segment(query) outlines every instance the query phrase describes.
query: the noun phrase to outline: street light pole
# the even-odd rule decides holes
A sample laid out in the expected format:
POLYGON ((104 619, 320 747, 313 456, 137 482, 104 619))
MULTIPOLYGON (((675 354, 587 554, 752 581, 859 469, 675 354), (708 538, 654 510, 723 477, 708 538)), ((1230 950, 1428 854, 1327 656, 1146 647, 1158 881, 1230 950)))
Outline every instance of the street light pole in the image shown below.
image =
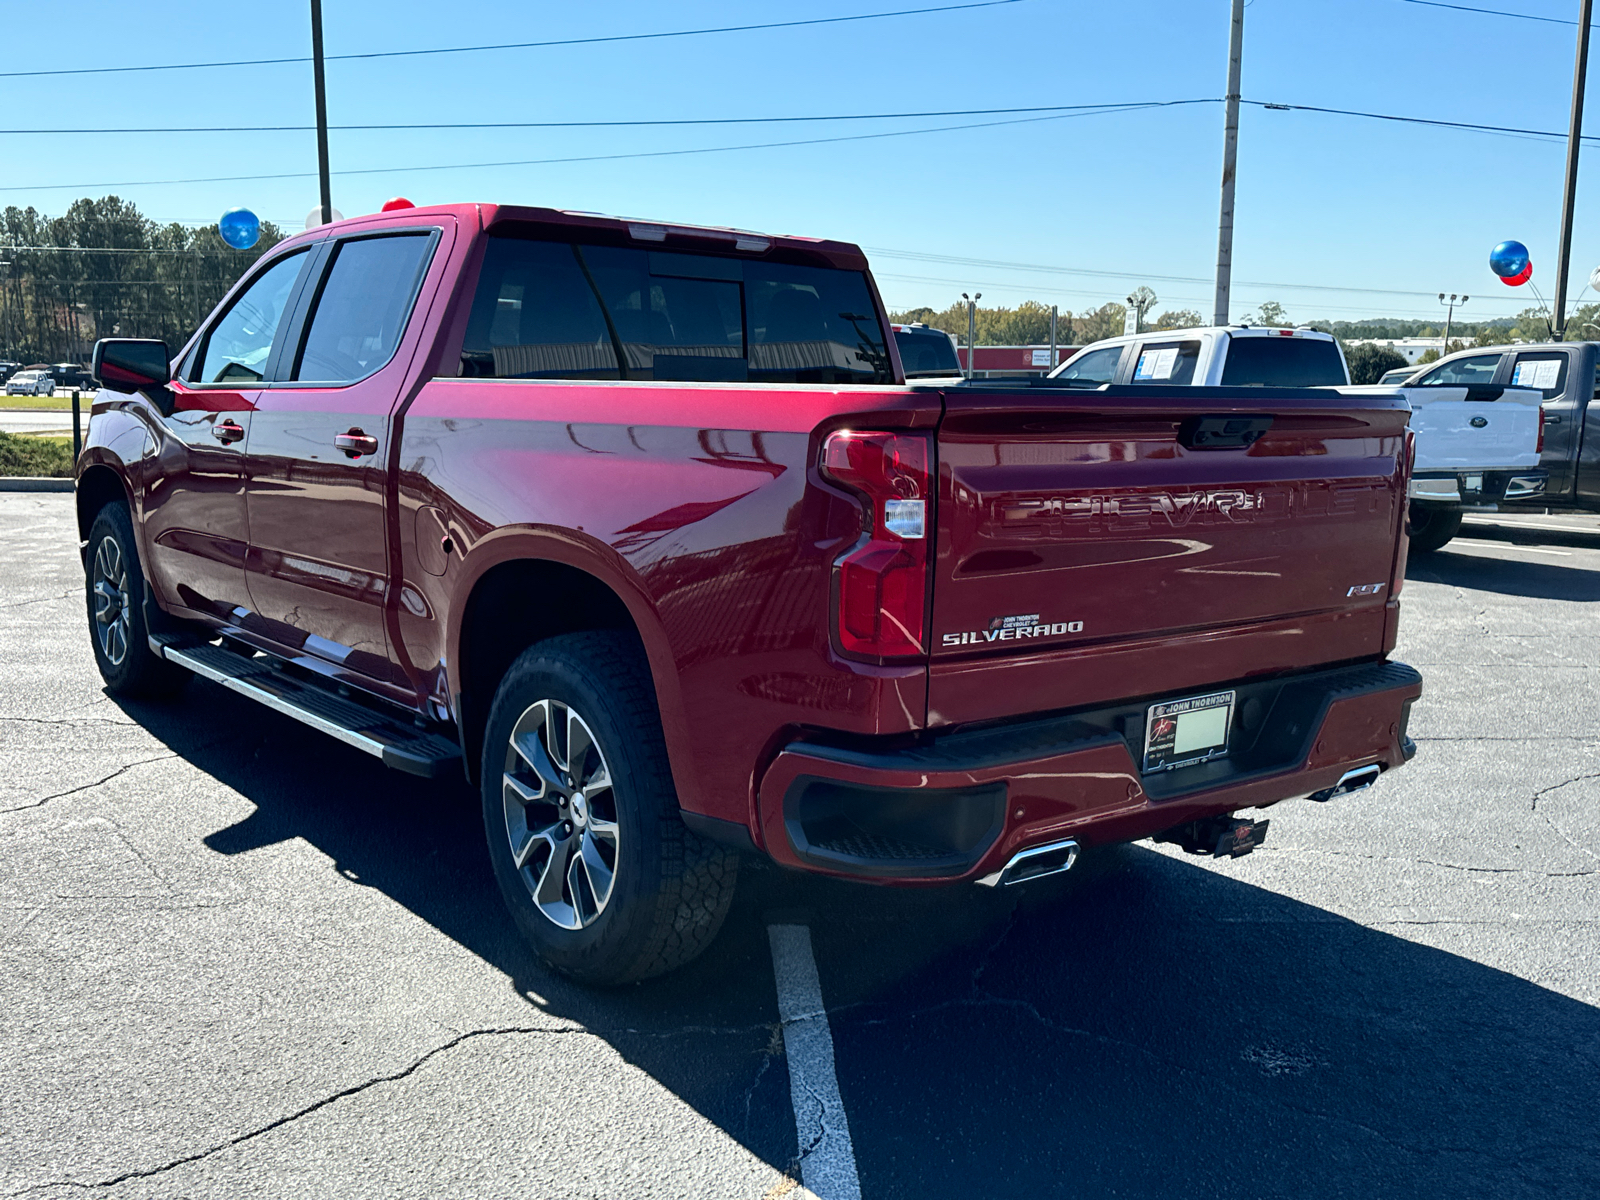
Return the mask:
POLYGON ((327 119, 324 74, 324 61, 321 0, 310 0, 314 73, 314 86, 317 129, 321 215, 322 223, 332 222, 333 212, 331 201, 327 119))
POLYGON ((1225 111, 1225 134, 1213 324, 1217 326, 1227 326, 1230 304, 1232 250, 1233 246, 1235 185, 1241 78, 1242 44, 1245 0, 1233 0, 1230 39, 1230 51, 1225 111))
POLYGON ((977 301, 981 299, 981 293, 975 293, 969 298, 966 293, 962 293, 963 300, 967 302, 969 320, 968 337, 967 376, 969 380, 974 378, 975 360, 975 310, 977 301))
POLYGON ((1453 308, 1459 304, 1463 306, 1471 298, 1467 295, 1449 294, 1448 300, 1443 292, 1438 295, 1440 303, 1447 304, 1447 323, 1445 329, 1441 357, 1450 354, 1449 346, 1453 315, 1453 308))
POLYGON ((1566 290, 1570 259, 1579 158, 1592 8, 1592 0, 1580 0, 1580 10, 1566 168, 1557 269, 1552 306, 1552 330, 1555 341, 1564 340, 1566 290))

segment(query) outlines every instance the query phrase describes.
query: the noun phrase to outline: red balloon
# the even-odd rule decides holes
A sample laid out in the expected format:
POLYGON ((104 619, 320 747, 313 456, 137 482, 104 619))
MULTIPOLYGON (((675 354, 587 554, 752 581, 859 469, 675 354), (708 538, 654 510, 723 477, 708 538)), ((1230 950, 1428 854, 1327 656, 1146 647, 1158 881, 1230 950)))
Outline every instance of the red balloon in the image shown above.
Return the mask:
POLYGON ((414 208, 414 203, 408 199, 403 197, 396 197, 388 200, 381 206, 381 211, 386 212, 414 208))
POLYGON ((1501 281, 1508 286, 1516 287, 1525 284, 1531 279, 1533 272, 1533 265, 1531 261, 1522 271, 1513 276, 1501 277, 1501 281))

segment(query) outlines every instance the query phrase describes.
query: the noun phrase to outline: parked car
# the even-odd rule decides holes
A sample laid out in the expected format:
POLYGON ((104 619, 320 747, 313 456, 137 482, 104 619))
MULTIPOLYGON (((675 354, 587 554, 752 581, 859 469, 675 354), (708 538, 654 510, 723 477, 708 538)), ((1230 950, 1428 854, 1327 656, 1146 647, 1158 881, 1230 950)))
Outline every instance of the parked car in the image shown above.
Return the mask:
POLYGON ((174 357, 161 342, 106 339, 94 351, 100 391, 76 480, 93 655, 113 694, 161 694, 196 673, 405 771, 429 777, 464 769, 480 788, 492 868, 518 928, 547 962, 585 982, 618 983, 673 969, 705 948, 727 913, 742 850, 790 868, 877 884, 1012 884, 1069 869, 1081 848, 1153 836, 1197 853, 1236 857, 1262 842, 1267 824, 1238 814, 1297 796, 1323 800, 1364 787, 1415 753, 1406 728, 1421 676, 1388 657, 1397 642, 1409 436, 1402 396, 1274 387, 1119 387, 1095 396, 1046 379, 910 387, 865 258, 855 245, 526 208, 457 204, 372 215, 320 227, 271 248, 174 357), (1137 408, 1108 423, 1107 400, 1137 408))
POLYGON ((88 368, 72 363, 59 363, 50 365, 49 372, 57 387, 64 390, 79 389, 92 389, 94 385, 92 373, 88 368))
POLYGON ((963 375, 955 340, 949 333, 921 323, 895 324, 892 328, 906 379, 953 378, 963 375))
POLYGON ((1383 373, 1377 383, 1381 386, 1397 386, 1403 384, 1423 368, 1415 365, 1409 365, 1405 367, 1393 369, 1383 373))
MULTIPOLYGON (((1454 356, 1398 388, 1412 410, 1410 425, 1416 435, 1416 458, 1411 486, 1410 551, 1421 554, 1439 549, 1456 535, 1466 509, 1494 510, 1504 503, 1542 496, 1546 477, 1540 466, 1541 429, 1538 394, 1524 388, 1489 386, 1495 369, 1484 367, 1481 355, 1454 356)), ((1394 385, 1351 386, 1341 349, 1332 335, 1312 330, 1229 326, 1122 336, 1087 346, 1059 369, 1054 376, 1077 387, 1100 387, 1111 382, 1148 386, 1152 384, 1333 387, 1347 393, 1394 393, 1394 385)))
POLYGON ((0 360, 0 382, 6 382, 14 373, 22 368, 22 364, 18 362, 0 360))
POLYGON ((6 382, 6 395, 48 396, 53 394, 55 383, 48 370, 24 370, 14 373, 6 382))

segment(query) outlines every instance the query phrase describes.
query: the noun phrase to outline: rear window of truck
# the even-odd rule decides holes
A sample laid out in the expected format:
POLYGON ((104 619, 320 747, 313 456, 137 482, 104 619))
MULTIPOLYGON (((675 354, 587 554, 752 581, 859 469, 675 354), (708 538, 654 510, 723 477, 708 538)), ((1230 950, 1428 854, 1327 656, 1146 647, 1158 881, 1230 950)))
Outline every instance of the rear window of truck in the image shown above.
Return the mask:
POLYGON ((864 273, 710 255, 498 237, 490 237, 463 346, 461 376, 526 379, 610 379, 800 383, 888 383, 894 380, 883 332, 864 273))
POLYGON ((1300 387, 1344 386, 1349 382, 1335 342, 1321 339, 1287 336, 1230 337, 1221 382, 1225 386, 1300 387))
POLYGON ((961 368, 956 351, 948 334, 938 330, 917 330, 897 329, 894 334, 906 378, 951 376, 961 374, 961 368))

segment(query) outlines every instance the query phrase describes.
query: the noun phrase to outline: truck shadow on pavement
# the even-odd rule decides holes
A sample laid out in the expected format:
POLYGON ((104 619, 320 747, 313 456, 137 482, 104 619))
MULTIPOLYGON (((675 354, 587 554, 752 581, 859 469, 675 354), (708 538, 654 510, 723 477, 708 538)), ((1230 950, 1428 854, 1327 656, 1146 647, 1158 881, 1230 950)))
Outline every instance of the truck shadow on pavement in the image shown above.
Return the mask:
POLYGON ((577 1021, 759 1158, 785 1170, 797 1154, 765 926, 772 919, 809 922, 834 1035, 838 1076, 867 1197, 1017 1196, 1302 1197, 1578 1194, 1600 1187, 1600 1011, 1475 961, 1409 941, 1196 865, 1133 846, 1088 853, 1073 875, 1008 894, 967 888, 896 892, 807 878, 752 864, 722 935, 705 956, 673 976, 615 992, 585 992, 548 973, 522 945, 504 911, 486 862, 477 795, 461 781, 416 781, 199 680, 174 705, 122 707, 183 758, 256 805, 253 814, 204 838, 207 848, 228 856, 299 837, 327 855, 352 884, 375 889, 504 974, 528 1006, 528 1022, 577 1021), (259 745, 210 745, 215 729, 258 730, 259 745))
MULTIPOLYGON (((1439 584, 1526 598, 1587 602, 1600 601, 1600 570, 1543 562, 1512 561, 1463 552, 1453 552, 1448 546, 1444 550, 1412 557, 1407 563, 1406 580, 1439 584)), ((1492 536, 1492 532, 1473 530, 1473 537, 1492 536)))

